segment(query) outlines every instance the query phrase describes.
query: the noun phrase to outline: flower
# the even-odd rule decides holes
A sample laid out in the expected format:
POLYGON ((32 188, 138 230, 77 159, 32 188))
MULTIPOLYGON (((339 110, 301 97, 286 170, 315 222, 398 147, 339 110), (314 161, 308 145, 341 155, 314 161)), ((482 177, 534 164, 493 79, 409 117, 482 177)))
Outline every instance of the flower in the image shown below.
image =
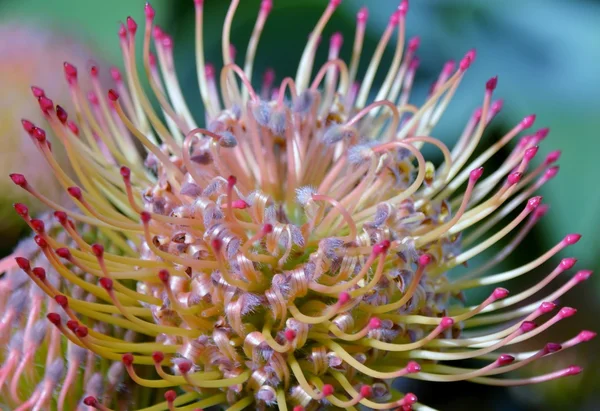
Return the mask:
MULTIPOLYGON (((576 312, 575 308, 555 306, 556 299, 592 274, 581 270, 555 292, 521 306, 577 261, 566 257, 541 282, 511 297, 505 288, 496 288, 478 305, 465 306, 463 290, 491 286, 525 275, 580 239, 579 234, 569 234, 543 255, 514 270, 489 274, 523 239, 548 208, 534 192, 556 174, 559 152, 552 152, 539 166, 531 165, 548 128, 523 137, 500 167, 484 175, 482 165, 518 135, 533 126, 535 115, 528 116, 476 157, 472 157, 486 127, 502 108, 501 100, 491 101, 498 78, 486 82, 482 107, 474 112, 453 151, 430 135, 476 55, 470 50, 458 64, 446 64, 421 108, 407 103, 417 66, 418 37, 403 43, 407 0, 393 13, 361 83, 355 83, 368 12, 360 10, 350 66, 338 58, 343 36, 336 34, 331 37, 329 59, 310 81, 320 35, 340 1, 331 0, 307 41, 295 79, 287 77, 276 87, 273 71, 266 71, 260 93, 251 84, 255 51, 272 5, 270 0, 263 0, 242 68, 235 64, 229 34, 239 0, 232 0, 223 30, 223 68, 219 77, 203 57, 203 1, 195 0, 198 78, 208 126, 198 127, 175 76, 172 38, 153 24, 154 10, 147 4, 143 46, 144 68, 165 120, 154 109, 142 87, 135 58, 137 23, 129 17, 119 32, 127 75, 111 70, 117 86, 90 104, 84 100, 77 69, 65 62, 65 75, 75 101, 77 124, 45 95, 38 97, 44 116, 67 150, 77 179, 70 178, 55 163, 43 130, 25 119, 23 125, 74 202, 73 209, 50 202, 22 174, 11 174, 12 181, 55 211, 46 219, 31 218, 24 204, 14 207, 36 233, 19 251, 2 283, 5 307, 1 330, 14 329, 0 376, 9 403, 45 408, 55 396, 59 409, 79 402, 97 409, 191 410, 218 404, 232 410, 275 406, 282 410, 367 407, 374 409, 421 409, 414 394, 397 392, 390 383, 399 378, 445 382, 465 380, 503 386, 537 383, 581 372, 577 365, 527 379, 495 378, 596 336, 587 330, 561 344, 549 343, 535 352, 515 353, 509 346, 535 336, 576 312), (451 279, 448 274, 519 228, 507 245, 482 265, 451 279), (383 51, 396 31, 400 39, 381 88, 371 90, 383 51), (437 167, 422 156, 421 146, 432 144, 445 158, 437 167), (47 364, 35 387, 25 385, 23 373, 37 374, 33 364, 39 359, 47 364), (478 368, 461 368, 452 365, 470 358, 481 364, 478 368), (135 147, 138 141, 148 153, 143 162, 135 147), (61 348, 60 335, 68 340, 66 352, 61 348), (463 331, 481 326, 477 336, 463 331), (53 326, 46 332, 44 314, 53 326)), ((95 90, 99 68, 93 66, 90 73, 95 90)))

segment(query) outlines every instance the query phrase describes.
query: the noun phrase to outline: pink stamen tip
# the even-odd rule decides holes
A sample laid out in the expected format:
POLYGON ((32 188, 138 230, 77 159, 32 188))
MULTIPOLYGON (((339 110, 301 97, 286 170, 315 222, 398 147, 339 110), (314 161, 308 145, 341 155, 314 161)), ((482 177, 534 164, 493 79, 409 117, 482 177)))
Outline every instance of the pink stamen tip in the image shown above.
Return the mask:
POLYGON ((576 375, 582 372, 583 370, 583 368, 579 366, 569 366, 566 371, 565 376, 569 376, 576 375))
POLYGON ((249 204, 243 200, 239 199, 232 201, 232 208, 237 209, 245 209, 249 207, 249 204))
POLYGON ((43 89, 39 87, 35 86, 31 86, 32 94, 33 92, 34 97, 38 98, 46 96, 45 95, 45 93, 43 89))
POLYGON ((523 175, 521 172, 514 172, 510 174, 509 174, 507 178, 507 181, 511 186, 517 184, 521 179, 523 175))
POLYGON ((535 219, 539 219, 543 217, 547 212, 549 209, 549 205, 547 204, 543 204, 540 206, 535 210, 533 215, 535 219))
POLYGON ((171 403, 176 400, 177 395, 175 391, 174 390, 170 390, 166 392, 165 391, 164 397, 166 401, 171 403))
POLYGON ((547 353, 554 353, 559 351, 562 349, 562 345, 557 343, 547 343, 544 348, 544 352, 547 353))
POLYGON ((570 269, 576 264, 577 260, 578 259, 572 258, 563 258, 560 263, 560 267, 564 270, 568 270, 570 269))
POLYGON ((45 230, 45 225, 43 221, 38 219, 32 219, 30 222, 33 227, 34 231, 40 234, 43 234, 45 230))
POLYGON ((161 269, 158 274, 159 279, 164 283, 166 283, 169 281, 170 277, 169 271, 165 269, 161 269))
POLYGON ((389 240, 384 240, 379 243, 378 243, 373 246, 373 254, 377 256, 378 256, 386 252, 389 248, 391 244, 389 240))
POLYGON ((418 399, 416 395, 412 393, 407 393, 403 398, 404 404, 410 406, 418 401, 418 399))
POLYGON ((42 236, 38 235, 37 235, 35 236, 34 237, 34 242, 41 248, 46 248, 48 245, 46 241, 42 236))
POLYGON ((75 186, 67 188, 67 192, 73 197, 78 200, 81 200, 82 198, 82 192, 80 188, 75 186))
POLYGON ((469 177, 471 182, 475 182, 483 175, 484 169, 483 167, 478 167, 480 168, 475 169, 470 172, 470 177, 469 177))
POLYGON ((449 75, 454 71, 456 66, 456 62, 454 60, 450 60, 444 64, 443 70, 443 74, 445 75, 449 75))
POLYGON ((79 326, 74 331, 78 338, 84 338, 88 335, 89 331, 87 327, 83 326, 79 326))
POLYGON ((587 330, 583 330, 578 334, 578 338, 582 341, 586 342, 591 340, 596 337, 597 333, 592 331, 587 330))
POLYGON ((119 27, 118 33, 119 37, 123 40, 125 40, 127 36, 127 30, 124 24, 122 22, 119 27))
POLYGON ((36 267, 34 268, 33 268, 32 272, 40 281, 44 282, 46 279, 46 272, 44 268, 40 267, 36 267))
POLYGON ((339 294, 338 299, 338 305, 342 306, 349 302, 351 299, 351 298, 350 294, 346 292, 343 292, 339 294))
POLYGON ((500 288, 496 288, 493 293, 493 297, 496 299, 500 299, 505 298, 509 295, 509 291, 507 289, 499 287, 500 288))
POLYGON ((15 203, 13 206, 15 210, 20 216, 24 218, 28 216, 29 214, 29 212, 28 207, 21 203, 15 203))
POLYGON ((286 329, 284 332, 284 336, 287 341, 290 342, 294 341, 294 340, 296 337, 296 333, 294 330, 290 329, 286 329))
POLYGON ((17 264, 19 267, 20 268, 25 271, 29 271, 30 269, 30 264, 29 260, 23 257, 16 257, 15 260, 17 264))
POLYGON ((215 74, 215 69, 213 65, 209 63, 205 64, 205 74, 208 79, 210 79, 214 78, 215 74))
POLYGON ((541 196, 537 196, 528 200, 527 205, 527 209, 532 210, 533 210, 539 206, 541 202, 542 198, 541 196))
POLYGON ((556 308, 556 304, 552 302, 543 302, 540 306, 539 308, 541 312, 545 314, 550 312, 554 310, 556 308))
POLYGON ((382 323, 380 319, 376 317, 372 317, 369 321, 368 325, 368 329, 373 330, 378 329, 381 327, 382 323))
POLYGON ((134 356, 130 353, 127 353, 122 355, 122 361, 124 365, 128 367, 132 365, 134 360, 134 356))
POLYGON ((324 384, 321 390, 324 396, 329 396, 333 394, 334 392, 334 388, 333 386, 329 384, 324 384))
POLYGON ((273 232, 273 228, 272 224, 266 223, 268 224, 264 224, 261 230, 262 234, 265 235, 273 232))
POLYGON ((431 263, 433 259, 431 255, 429 254, 424 254, 420 256, 418 262, 419 266, 425 267, 431 263))
POLYGON ((79 326, 79 325, 78 321, 74 320, 68 320, 66 323, 67 328, 72 331, 75 332, 75 331, 79 326))
POLYGON ((159 351, 155 351, 152 355, 153 361, 158 364, 162 363, 165 357, 164 353, 159 351))
POLYGON ((65 295, 61 295, 59 294, 54 297, 57 304, 63 308, 67 308, 68 306, 68 299, 65 295))
POLYGON ((153 36, 156 41, 161 41, 164 34, 164 33, 161 27, 157 25, 153 27, 153 36))
POLYGON ((460 70, 463 71, 467 70, 475 59, 476 54, 474 49, 470 50, 470 52, 469 50, 460 62, 459 65, 460 70))
POLYGON ((120 169, 120 173, 122 177, 126 180, 129 180, 131 175, 131 170, 127 167, 126 166, 122 166, 120 169))
POLYGON ((143 211, 140 215, 142 223, 145 224, 149 223, 151 219, 151 215, 149 212, 143 211))
POLYGON ((99 284, 107 291, 111 291, 113 288, 113 280, 109 278, 105 277, 101 278, 100 277, 99 284))
POLYGON ((503 355, 500 355, 497 361, 499 365, 500 366, 504 366, 512 363, 515 359, 516 358, 511 355, 505 354, 501 354, 503 355))
POLYGON ((534 322, 530 321, 524 321, 520 326, 520 330, 524 333, 530 332, 530 331, 534 330, 537 326, 534 322))
POLYGON ((104 253, 104 248, 101 244, 97 244, 97 243, 91 246, 92 251, 94 255, 98 258, 102 258, 104 253))
POLYGON ((67 124, 72 133, 76 135, 77 137, 79 134, 79 129, 77 125, 72 121, 71 121, 67 124))
POLYGON ((34 127, 34 128, 31 135, 35 138, 38 142, 43 143, 46 141, 46 134, 44 130, 38 127, 34 127))
POLYGON ((569 234, 565 237, 563 241, 567 244, 570 245, 576 244, 580 239, 581 238, 581 234, 575 233, 571 234, 569 234))
POLYGON ((77 79, 77 70, 75 66, 67 62, 64 62, 64 71, 67 81, 71 82, 77 79))
POLYGON ((420 60, 418 57, 414 57, 411 61, 409 65, 409 69, 412 71, 416 71, 418 68, 420 64, 420 60))
POLYGON ((165 33, 164 33, 161 41, 162 45, 167 49, 171 49, 173 45, 173 41, 172 37, 165 33))
POLYGON ((66 112, 62 106, 58 105, 56 107, 56 113, 59 120, 62 124, 65 124, 67 122, 68 116, 67 112, 66 112))
POLYGON ((555 162, 559 159, 561 155, 561 151, 559 150, 554 151, 550 152, 546 158, 546 164, 550 164, 555 162))
POLYGON ((157 66, 156 65, 156 63, 157 59, 156 56, 153 52, 149 52, 149 58, 148 56, 149 61, 149 65, 153 67, 157 66))
POLYGON ((590 270, 582 270, 578 272, 577 272, 575 277, 577 281, 583 281, 588 280, 591 276, 593 272, 590 270))
POLYGON ((356 17, 359 24, 365 24, 368 19, 369 12, 367 7, 362 7, 358 12, 356 17))
POLYGON ((71 255, 70 251, 66 248, 59 248, 55 250, 56 254, 60 257, 64 259, 69 260, 71 259, 71 255))
POLYGON ((330 7, 336 8, 341 4, 342 0, 330 0, 330 4, 329 2, 330 7))
POLYGON ((146 17, 148 20, 152 20, 153 19, 155 15, 155 11, 149 2, 146 2, 145 7, 144 5, 144 10, 146 17))
POLYGON ((394 26, 398 25, 399 22, 401 17, 405 16, 404 15, 399 9, 392 14, 390 18, 389 23, 390 26, 394 26))
POLYGON ((370 398, 373 394, 373 390, 371 386, 367 385, 363 385, 360 389, 360 396, 364 398, 370 398))
POLYGON ((486 82, 486 90, 491 91, 493 91, 497 86, 498 77, 496 76, 495 76, 491 78, 486 82))
POLYGON ((531 115, 527 116, 522 120, 520 124, 523 129, 526 129, 531 127, 535 121, 536 117, 535 113, 531 115))
POLYGON ((57 212, 54 212, 55 219, 56 217, 59 222, 59 223, 64 225, 67 221, 67 215, 65 212, 61 211, 56 211, 57 212))
POLYGON ((398 7, 397 10, 400 15, 401 13, 401 16, 406 16, 407 13, 409 8, 409 4, 408 0, 402 0, 402 1, 398 7))
POLYGON ((183 374, 187 374, 191 369, 192 368, 192 364, 191 361, 185 360, 183 361, 182 361, 177 364, 178 366, 179 371, 183 374))
POLYGON ((83 402, 86 406, 95 407, 99 404, 99 403, 96 397, 92 396, 88 396, 84 398, 83 402))
POLYGON ((571 307, 563 307, 563 308, 559 310, 559 316, 561 319, 570 317, 576 314, 577 310, 571 307))
POLYGON ((263 82, 268 84, 272 84, 274 82, 275 78, 275 72, 272 68, 268 68, 264 73, 263 78, 263 82))
POLYGON ((419 36, 415 36, 408 41, 408 50, 412 52, 414 52, 419 48, 420 44, 420 38, 419 36))
POLYGON ((194 0, 194 4, 197 6, 202 6, 204 4, 204 0, 194 0))
POLYGON ((122 77, 121 73, 119 69, 115 67, 111 67, 110 70, 111 77, 112 77, 115 82, 120 82, 122 81, 122 77))
POLYGON ((115 102, 119 99, 119 95, 114 89, 110 89, 108 92, 108 97, 111 101, 115 102))
POLYGON ((454 325, 454 319, 453 319, 450 317, 443 317, 440 322, 440 326, 444 329, 446 329, 454 325))
POLYGON ((560 167, 558 166, 553 166, 546 170, 544 174, 544 178, 547 180, 554 178, 558 173, 560 169, 560 167))
POLYGON ((501 99, 500 99, 493 102, 490 108, 492 112, 497 114, 499 112, 502 110, 504 101, 501 99))
POLYGON ((273 7, 273 3, 272 0, 263 0, 260 7, 261 11, 268 14, 269 13, 270 13, 273 7))
POLYGON ((39 98, 38 97, 38 102, 41 109, 44 113, 47 113, 53 110, 54 106, 54 104, 52 100, 44 96, 43 96, 39 98))
POLYGON ((550 128, 546 127, 538 130, 535 134, 540 140, 540 141, 547 137, 550 131, 550 128))
POLYGON ((130 16, 128 16, 126 21, 127 25, 127 28, 129 32, 132 36, 135 35, 138 26, 134 19, 130 16))
POLYGON ((539 148, 538 146, 533 146, 535 147, 531 147, 526 150, 524 155, 525 159, 529 161, 533 159, 537 153, 539 148))
POLYGON ((343 42, 343 36, 340 32, 336 32, 331 36, 330 43, 331 48, 339 50, 342 46, 343 42))
POLYGON ((24 119, 21 120, 21 121, 23 129, 29 134, 31 134, 33 131, 35 127, 35 126, 31 121, 24 119))
POLYGON ((407 372, 411 374, 417 373, 421 371, 421 367, 418 363, 414 361, 411 361, 407 364, 406 368, 407 372))
POLYGON ((482 112, 483 112, 481 107, 480 107, 476 109, 473 115, 474 120, 477 122, 479 122, 482 116, 482 112))
POLYGON ((294 411, 305 411, 305 408, 303 407, 304 406, 298 405, 294 407, 293 410, 294 411))
POLYGON ((48 313, 46 317, 53 325, 57 326, 57 327, 61 325, 61 317, 58 313, 50 312, 52 313, 48 313))

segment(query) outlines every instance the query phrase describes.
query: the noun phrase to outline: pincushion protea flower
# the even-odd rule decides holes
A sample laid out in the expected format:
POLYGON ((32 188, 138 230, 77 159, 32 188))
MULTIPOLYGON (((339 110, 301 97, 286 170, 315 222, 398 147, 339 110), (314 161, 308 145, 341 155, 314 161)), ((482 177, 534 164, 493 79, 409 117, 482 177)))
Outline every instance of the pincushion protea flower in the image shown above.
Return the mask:
POLYGON ((14 206, 35 232, 34 243, 24 243, 14 259, 4 260, 2 338, 10 340, 0 375, 4 401, 18 409, 95 409, 193 410, 216 405, 232 410, 276 408, 281 410, 352 409, 426 409, 413 394, 397 392, 390 383, 398 378, 446 382, 465 380, 499 386, 537 383, 581 372, 577 366, 525 379, 497 377, 594 337, 588 330, 562 343, 549 343, 534 352, 514 352, 511 345, 532 338, 577 310, 554 305, 555 300, 592 273, 581 270, 553 293, 539 296, 550 282, 575 265, 575 258, 565 258, 539 283, 511 297, 505 288, 496 288, 479 304, 465 307, 463 291, 497 284, 525 275, 580 239, 571 233, 534 261, 509 271, 493 273, 493 268, 519 244, 547 209, 533 193, 556 174, 559 152, 553 152, 537 166, 531 166, 547 128, 523 137, 498 169, 485 172, 481 166, 514 138, 532 126, 535 116, 528 116, 474 159, 474 152, 488 123, 499 113, 502 101, 491 101, 497 78, 486 82, 482 107, 474 112, 452 152, 430 134, 476 55, 470 50, 458 65, 446 64, 421 108, 407 103, 417 65, 418 38, 404 42, 406 0, 393 13, 360 84, 356 81, 368 11, 360 10, 350 65, 339 59, 342 35, 332 35, 328 60, 311 80, 320 35, 340 1, 331 0, 309 38, 294 79, 287 77, 276 87, 272 71, 265 73, 260 93, 251 86, 253 63, 260 36, 271 9, 271 0, 263 0, 242 68, 234 63, 229 39, 238 0, 232 1, 223 26, 223 68, 219 77, 203 58, 203 1, 195 0, 198 79, 206 114, 206 128, 198 127, 175 76, 171 37, 153 25, 154 10, 147 4, 143 41, 144 71, 163 112, 156 113, 141 85, 135 59, 137 24, 129 17, 119 31, 127 75, 112 71, 117 88, 101 94, 97 66, 90 69, 97 100, 86 102, 76 68, 65 62, 65 72, 77 111, 74 122, 42 92, 37 99, 50 126, 65 147, 77 178, 71 178, 56 164, 43 130, 24 119, 24 126, 77 207, 67 209, 46 199, 22 174, 11 174, 12 181, 55 211, 52 218, 32 219, 22 203, 14 206), (515 231, 514 239, 482 265, 452 280, 446 275, 515 231), (381 88, 371 90, 383 51, 396 31, 399 40, 381 88), (420 153, 424 143, 439 148, 445 160, 437 168, 420 153), (456 367, 456 361, 470 359, 481 365, 474 368, 456 367), (143 163, 135 149, 136 139, 149 153, 143 163), (52 325, 47 331, 45 315, 52 325))

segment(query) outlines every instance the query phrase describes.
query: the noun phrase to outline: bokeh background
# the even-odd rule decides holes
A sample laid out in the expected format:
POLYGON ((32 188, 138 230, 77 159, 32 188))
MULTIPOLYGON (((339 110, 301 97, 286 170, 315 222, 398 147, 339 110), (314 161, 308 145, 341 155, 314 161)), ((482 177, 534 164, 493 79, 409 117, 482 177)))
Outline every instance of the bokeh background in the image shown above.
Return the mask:
MULTIPOLYGON (((507 267, 520 265, 542 253, 569 232, 581 232, 583 240, 561 257, 574 256, 579 259, 577 268, 600 268, 600 56, 600 1, 594 0, 428 0, 412 0, 407 25, 408 36, 421 36, 420 65, 412 103, 419 103, 446 60, 460 59, 471 46, 477 49, 477 58, 434 135, 451 145, 482 98, 483 82, 494 74, 500 76, 496 95, 505 99, 504 109, 484 138, 484 143, 494 141, 527 114, 537 113, 537 126, 550 126, 551 134, 541 145, 539 159, 554 149, 562 149, 559 176, 541 190, 545 202, 551 205, 550 211, 531 233, 523 246, 502 264, 507 267)), ((11 204, 17 200, 32 204, 7 181, 9 172, 22 172, 38 177, 50 195, 61 195, 20 129, 20 117, 39 118, 38 107, 28 87, 33 84, 43 87, 56 102, 68 103, 68 91, 62 75, 62 61, 69 60, 84 68, 94 59, 106 72, 109 65, 121 66, 117 35, 118 23, 130 15, 143 21, 143 0, 0 0, 0 255, 6 255, 26 232, 13 214, 11 204)), ((543 360, 523 373, 542 373, 574 363, 585 366, 584 374, 541 385, 510 389, 492 388, 463 383, 410 385, 422 402, 440 409, 547 410, 600 410, 600 347, 598 340, 543 360)), ((325 0, 276 0, 259 47, 254 82, 259 82, 263 69, 273 67, 279 79, 286 75, 293 75, 307 36, 326 4, 325 0)), ((196 86, 193 47, 193 5, 191 0, 153 0, 158 23, 174 37, 177 69, 190 102, 201 119, 202 111, 196 86)), ((600 330, 600 281, 598 276, 571 291, 560 303, 577 307, 578 315, 553 328, 527 349, 539 347, 548 341, 564 341, 583 329, 600 330)), ((372 51, 399 0, 345 0, 326 30, 326 37, 339 30, 345 37, 342 55, 349 57, 357 9, 366 4, 370 10, 366 46, 367 54, 372 51)), ((220 64, 221 28, 228 2, 224 0, 206 0, 205 44, 209 61, 220 64)), ((260 0, 244 0, 235 19, 232 36, 240 60, 256 16, 260 0)), ((556 260, 506 287, 514 290, 537 281, 560 260, 556 260)), ((319 56, 324 62, 328 41, 323 41, 319 56)), ((479 295, 467 295, 475 301, 479 295)), ((556 288, 565 281, 558 279, 556 288)))

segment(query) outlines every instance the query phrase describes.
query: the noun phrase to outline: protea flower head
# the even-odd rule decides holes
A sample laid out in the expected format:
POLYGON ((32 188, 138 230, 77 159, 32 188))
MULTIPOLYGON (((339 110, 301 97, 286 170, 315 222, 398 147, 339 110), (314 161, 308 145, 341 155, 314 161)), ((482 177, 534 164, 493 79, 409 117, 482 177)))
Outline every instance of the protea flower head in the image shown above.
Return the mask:
POLYGON ((391 381, 400 378, 445 382, 465 380, 499 386, 537 383, 581 372, 577 365, 526 379, 502 376, 595 336, 588 330, 562 343, 549 343, 533 352, 515 352, 513 344, 532 338, 577 311, 554 301, 592 273, 580 270, 553 293, 544 288, 577 262, 566 257, 538 283, 514 295, 498 285, 531 272, 580 239, 578 234, 565 235, 554 247, 521 267, 499 272, 493 268, 521 242, 547 209, 534 192, 557 173, 558 151, 541 161, 534 159, 547 128, 522 137, 500 166, 490 171, 482 168, 500 149, 532 127, 536 116, 529 115, 477 156, 473 155, 487 126, 501 109, 501 101, 491 99, 497 82, 495 76, 482 87, 483 102, 468 121, 453 151, 430 135, 476 55, 470 50, 458 64, 446 63, 421 107, 407 103, 417 67, 418 37, 404 44, 406 0, 393 13, 362 79, 357 79, 368 10, 360 10, 349 64, 338 58, 343 36, 332 35, 327 62, 312 75, 319 38, 340 1, 331 0, 307 41, 296 75, 276 82, 273 71, 265 72, 260 90, 252 87, 254 57, 272 2, 263 0, 242 68, 231 53, 230 32, 239 0, 230 2, 223 33, 223 67, 219 75, 203 56, 203 0, 195 0, 198 82, 206 114, 202 128, 184 98, 175 74, 172 38, 153 23, 154 11, 148 4, 143 31, 131 17, 119 32, 126 73, 111 69, 116 86, 105 93, 96 80, 100 68, 90 68, 95 99, 87 101, 79 81, 84 74, 69 63, 63 65, 76 112, 70 115, 41 90, 36 96, 49 126, 64 145, 76 176, 72 177, 59 168, 41 127, 23 119, 24 127, 73 201, 71 209, 50 201, 22 174, 11 174, 11 180, 54 212, 43 218, 32 218, 24 204, 14 206, 35 232, 34 240, 23 243, 12 258, 1 263, 9 269, 1 284, 3 308, 0 337, 8 344, 0 374, 3 401, 20 409, 93 409, 196 410, 215 405, 231 410, 272 408, 282 410, 355 409, 425 409, 413 394, 397 392, 391 381), (451 279, 447 275, 506 237, 511 240, 485 263, 451 279), (464 301, 464 290, 489 286, 489 297, 470 307, 464 301), (420 153, 426 143, 443 153, 443 163, 436 167, 420 153), (390 66, 380 67, 381 55, 396 32, 398 39, 390 66), (163 113, 157 113, 140 83, 144 72, 163 113), (143 67, 136 66, 136 40, 143 36, 143 67), (372 89, 376 72, 387 71, 381 88, 372 89), (457 361, 469 359, 473 368, 457 367, 457 361), (135 151, 138 143, 147 151, 144 159, 135 151))

